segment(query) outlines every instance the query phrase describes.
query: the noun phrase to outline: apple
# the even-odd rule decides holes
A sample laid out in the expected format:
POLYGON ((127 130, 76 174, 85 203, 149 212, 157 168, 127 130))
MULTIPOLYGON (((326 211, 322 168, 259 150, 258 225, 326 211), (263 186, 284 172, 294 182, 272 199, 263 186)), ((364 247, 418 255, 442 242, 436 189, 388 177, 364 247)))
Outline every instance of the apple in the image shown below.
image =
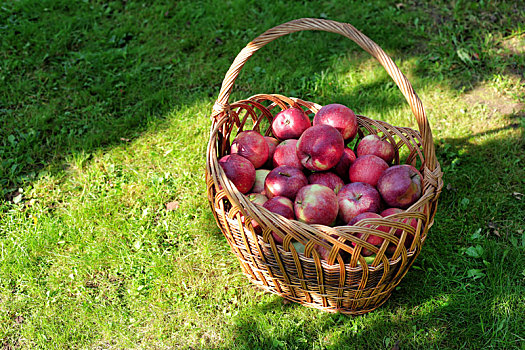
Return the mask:
POLYGON ((390 164, 394 158, 395 152, 394 146, 386 140, 381 139, 378 135, 374 134, 370 134, 361 139, 357 147, 357 153, 356 151, 358 157, 370 154, 375 155, 383 159, 386 163, 390 164))
POLYGON ((294 202, 294 211, 297 219, 302 222, 310 224, 334 225, 337 218, 338 212, 338 202, 337 197, 333 190, 326 186, 317 184, 311 184, 301 188, 298 192, 294 202))
POLYGON ((315 115, 313 121, 313 125, 328 125, 332 126, 338 130, 346 141, 350 141, 356 136, 358 129, 357 117, 351 109, 341 104, 329 104, 322 107, 315 115))
MULTIPOLYGON (((315 245, 314 248, 319 254, 321 259, 328 260, 329 255, 330 251, 323 247, 319 245, 315 245)), ((300 242, 296 241, 293 241, 292 245, 298 254, 303 254, 304 256, 306 246, 300 242)))
POLYGON ((278 113, 275 117, 272 122, 272 130, 274 135, 278 138, 282 140, 289 139, 296 139, 300 137, 303 132, 311 126, 311 121, 303 110, 299 108, 289 108, 278 113))
POLYGON ((255 180, 252 190, 251 188, 251 192, 264 194, 265 192, 264 186, 266 177, 270 171, 271 170, 265 169, 257 169, 255 175, 255 180))
POLYGON ((268 159, 264 166, 264 167, 269 169, 273 168, 273 157, 275 150, 277 146, 280 142, 279 140, 273 137, 269 136, 264 136, 269 148, 269 154, 268 159))
POLYGON ((273 167, 276 167, 284 165, 289 165, 301 170, 304 168, 299 159, 297 153, 296 149, 297 139, 288 139, 281 142, 276 148, 273 155, 273 167))
POLYGON ((345 182, 349 182, 348 173, 350 167, 352 163, 356 160, 356 156, 353 150, 348 147, 345 147, 344 150, 343 154, 340 160, 336 165, 334 168, 335 173, 345 182))
MULTIPOLYGON (((264 203, 263 207, 274 213, 278 214, 286 218, 291 220, 295 219, 293 202, 289 198, 281 196, 277 196, 268 200, 268 201, 264 203)), ((276 234, 277 233, 271 232, 277 244, 282 244, 283 239, 276 234)))
POLYGON ((228 179, 234 184, 238 191, 244 194, 249 192, 253 185, 255 181, 255 168, 253 164, 247 159, 237 154, 233 154, 227 155, 219 159, 219 164, 224 171, 228 179))
POLYGON ((351 165, 349 169, 349 180, 352 182, 364 182, 369 184, 373 186, 376 186, 379 179, 383 172, 389 168, 388 164, 381 158, 377 156, 373 155, 365 155, 358 157, 351 165))
POLYGON ((339 207, 339 216, 344 223, 348 223, 356 216, 364 212, 378 212, 381 204, 381 198, 378 191, 370 184, 359 182, 347 184, 341 188, 337 195, 339 207))
POLYGON ((344 140, 339 131, 330 125, 325 125, 321 124, 308 128, 301 136, 297 144, 297 154, 303 166, 309 170, 318 171, 328 170, 336 165, 342 157, 344 148, 344 140))
MULTIPOLYGON (((248 199, 253 203, 262 206, 268 201, 268 199, 265 195, 258 193, 249 193, 251 194, 247 194, 248 199)), ((256 220, 252 220, 251 222, 253 228, 257 234, 261 234, 262 232, 259 224, 256 220)), ((244 216, 242 218, 242 222, 245 223, 244 216)))
POLYGON ((264 203, 268 201, 268 199, 264 194, 258 193, 251 193, 246 195, 248 198, 252 203, 257 204, 262 206, 264 203))
MULTIPOLYGON (((375 259, 376 258, 376 254, 373 254, 369 256, 363 256, 363 258, 365 262, 367 265, 371 265, 375 259)), ((362 262, 358 261, 358 265, 361 265, 361 263, 362 262)))
POLYGON ((294 208, 294 204, 289 198, 281 196, 277 196, 267 200, 262 206, 272 212, 276 213, 285 217, 288 219, 295 219, 294 208))
POLYGON ((231 154, 237 154, 246 158, 251 161, 255 168, 258 168, 265 164, 268 159, 269 151, 268 144, 262 135, 256 131, 249 130, 240 132, 235 138, 231 146, 231 154))
POLYGON ((336 195, 345 184, 344 181, 337 175, 334 173, 329 171, 327 172, 316 172, 311 174, 307 177, 309 184, 317 184, 326 186, 333 190, 336 195))
MULTIPOLYGON (((394 214, 406 212, 404 210, 399 208, 392 207, 384 210, 380 213, 381 216, 386 217, 394 214)), ((415 229, 417 229, 417 219, 411 219, 407 218, 403 219, 391 218, 391 220, 399 221, 404 223, 408 223, 415 229)), ((412 243, 414 237, 415 236, 407 232, 407 236, 404 244, 407 250, 409 249, 412 243)), ((396 246, 390 245, 387 249, 387 253, 392 255, 396 248, 396 246)), ((403 230, 398 228, 394 233, 395 237, 401 238, 403 230)))
MULTIPOLYGON (((363 212, 352 219, 348 224, 350 226, 354 225, 360 221, 364 219, 373 218, 378 218, 382 219, 383 217, 377 213, 371 212, 363 212)), ((374 235, 369 235, 366 241, 371 244, 379 247, 383 242, 385 239, 374 235)), ((366 248, 362 248, 361 255, 366 256, 371 256, 374 252, 366 248)), ((375 229, 388 233, 391 229, 387 226, 379 226, 375 229)), ((363 234, 359 233, 355 233, 357 238, 361 238, 363 234)), ((363 227, 372 227, 372 225, 363 225, 363 227)), ((357 244, 352 243, 354 247, 357 244)))
POLYGON ((274 168, 267 176, 265 182, 265 190, 266 196, 270 199, 277 196, 285 196, 293 201, 295 198, 297 193, 300 189, 308 184, 308 180, 302 171, 294 167, 288 165, 284 165, 274 168))
POLYGON ((294 241, 292 244, 295 249, 297 253, 302 254, 304 254, 306 246, 300 242, 294 241))
POLYGON ((325 248, 325 247, 318 244, 317 243, 314 247, 314 248, 318 253, 319 254, 321 259, 328 260, 330 252, 331 251, 325 248))
POLYGON ((417 201, 421 197, 422 187, 422 178, 420 173, 411 165, 404 164, 393 166, 384 171, 377 183, 377 188, 383 199, 390 207, 395 207, 405 209, 417 201))

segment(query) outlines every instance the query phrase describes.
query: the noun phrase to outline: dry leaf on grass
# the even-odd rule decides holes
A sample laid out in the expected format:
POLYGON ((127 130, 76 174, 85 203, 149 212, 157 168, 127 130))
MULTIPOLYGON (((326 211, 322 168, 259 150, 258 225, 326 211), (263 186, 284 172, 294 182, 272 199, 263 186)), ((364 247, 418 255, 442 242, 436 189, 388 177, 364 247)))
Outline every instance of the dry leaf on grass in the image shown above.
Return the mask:
POLYGON ((173 201, 166 204, 166 210, 169 211, 173 211, 178 209, 180 205, 178 201, 173 201))

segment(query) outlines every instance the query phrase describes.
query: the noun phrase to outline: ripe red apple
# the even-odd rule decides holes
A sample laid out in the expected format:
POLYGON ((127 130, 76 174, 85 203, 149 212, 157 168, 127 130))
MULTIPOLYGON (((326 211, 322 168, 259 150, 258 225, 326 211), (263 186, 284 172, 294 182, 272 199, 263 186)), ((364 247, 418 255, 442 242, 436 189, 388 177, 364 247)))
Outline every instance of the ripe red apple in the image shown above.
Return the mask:
POLYGON ((349 169, 349 178, 351 182, 364 182, 369 184, 373 186, 376 186, 379 179, 383 172, 389 168, 388 164, 384 160, 377 156, 373 155, 364 155, 357 158, 351 165, 349 169))
POLYGON ((284 165, 289 165, 301 170, 304 168, 299 159, 297 154, 296 147, 298 140, 294 139, 288 139, 281 142, 276 148, 273 155, 273 167, 276 167, 284 165))
POLYGON ((278 196, 283 196, 293 200, 295 199, 297 193, 300 189, 308 184, 307 178, 302 171, 294 167, 288 165, 284 165, 273 169, 267 176, 265 182, 265 190, 267 198, 272 198, 278 196))
POLYGON ((349 141, 353 139, 357 133, 358 129, 357 117, 351 109, 341 104, 329 104, 322 107, 315 115, 313 121, 313 125, 322 125, 320 124, 330 125, 336 128, 343 136, 344 140, 349 141))
POLYGON ((274 135, 278 138, 282 140, 289 139, 298 139, 305 130, 311 126, 311 121, 303 110, 299 108, 289 108, 278 113, 273 120, 272 125, 272 130, 274 135))
POLYGON ((348 173, 350 167, 352 163, 356 160, 356 156, 353 150, 345 146, 343 154, 340 160, 337 164, 334 169, 335 173, 345 182, 349 182, 348 173))
POLYGON ((237 154, 246 158, 251 161, 255 168, 258 168, 265 164, 268 158, 269 150, 267 142, 261 134, 252 130, 247 130, 239 133, 235 138, 231 146, 231 154, 237 154))
MULTIPOLYGON (((380 213, 380 216, 387 217, 394 214, 405 212, 403 209, 391 207, 386 209, 380 213)), ((408 218, 402 219, 390 218, 393 220, 399 221, 404 223, 408 223, 415 229, 417 229, 417 220, 408 218)), ((407 235, 404 246, 405 245, 406 249, 409 249, 412 243, 414 236, 408 232, 407 235)), ((403 230, 398 228, 394 233, 395 237, 401 238, 403 230)), ((387 253, 394 254, 396 246, 390 245, 387 249, 387 253)))
POLYGON ((338 212, 338 204, 337 197, 333 190, 326 186, 317 184, 311 184, 301 188, 298 192, 294 202, 294 210, 297 219, 308 224, 334 225, 337 218, 338 212))
MULTIPOLYGON (((352 219, 348 224, 350 226, 354 225, 360 221, 364 219, 371 218, 383 218, 382 216, 376 213, 372 212, 363 212, 352 219)), ((369 235, 366 241, 371 244, 379 247, 383 242, 385 239, 374 235, 369 235)), ((374 252, 364 247, 361 251, 361 255, 366 256, 371 256, 374 252)), ((388 233, 390 231, 389 227, 385 226, 379 226, 375 229, 388 233)), ((356 237, 358 238, 362 237, 362 233, 356 233, 356 237)), ((366 224, 362 227, 372 227, 373 225, 366 224)), ((357 244, 352 243, 354 247, 357 244)))
POLYGON ((330 250, 329 250, 324 247, 320 245, 316 244, 314 247, 314 248, 318 253, 319 254, 321 259, 328 260, 330 252, 330 250))
MULTIPOLYGON (((263 207, 274 213, 281 215, 286 218, 291 220, 295 219, 293 203, 289 198, 281 196, 277 196, 268 200, 268 201, 264 203, 263 207)), ((272 233, 273 237, 277 243, 282 244, 283 239, 273 232, 272 233)))
POLYGON ((422 187, 422 178, 420 173, 412 166, 404 164, 393 166, 384 171, 377 183, 377 187, 384 201, 391 207, 396 207, 405 209, 417 201, 421 197, 422 187))
POLYGON ((386 140, 382 140, 379 136, 374 134, 371 134, 364 137, 359 143, 357 147, 357 155, 358 157, 369 154, 375 155, 383 159, 386 163, 390 164, 394 158, 395 152, 394 146, 386 140))
POLYGON ((253 203, 256 204, 261 205, 261 206, 268 201, 268 199, 264 194, 258 193, 249 193, 251 194, 247 194, 248 199, 253 203))
POLYGON ((264 166, 264 167, 269 169, 273 168, 273 157, 275 150, 277 146, 280 142, 276 138, 269 136, 264 136, 269 148, 269 154, 268 159, 264 166))
POLYGON ((378 212, 381 204, 381 199, 378 191, 372 186, 366 183, 358 182, 347 184, 341 188, 337 195, 339 207, 339 216, 344 223, 348 223, 356 216, 364 212, 378 212))
POLYGON ((330 125, 321 125, 309 127, 301 136, 297 144, 297 154, 303 166, 309 170, 318 171, 328 170, 336 165, 342 157, 344 148, 344 140, 339 131, 330 125))
POLYGON ((307 177, 309 184, 317 184, 326 186, 333 190, 336 195, 339 191, 345 184, 344 182, 339 176, 332 172, 316 172, 311 174, 307 177))
POLYGON ((239 155, 235 154, 227 155, 219 159, 219 164, 222 168, 228 178, 235 185, 239 192, 244 193, 248 193, 253 186, 255 179, 255 168, 253 164, 247 159, 239 155))
POLYGON ((270 171, 271 170, 265 169, 257 169, 256 172, 255 176, 255 180, 252 190, 251 188, 251 192, 265 194, 265 188, 264 190, 265 181, 266 177, 270 171))

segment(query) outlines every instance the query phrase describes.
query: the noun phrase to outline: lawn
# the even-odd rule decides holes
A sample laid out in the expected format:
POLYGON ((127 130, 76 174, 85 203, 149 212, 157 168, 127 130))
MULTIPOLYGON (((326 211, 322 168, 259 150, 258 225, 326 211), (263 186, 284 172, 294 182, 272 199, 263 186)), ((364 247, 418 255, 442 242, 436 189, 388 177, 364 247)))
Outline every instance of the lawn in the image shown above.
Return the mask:
MULTIPOLYGON (((182 1, 21 0, 0 2, 0 312, 0 349, 126 349, 422 349, 525 349, 525 10, 522 1, 312 1, 182 1), (325 18, 353 24, 388 53, 412 83, 427 111, 445 181, 435 221, 418 259, 388 301, 376 311, 356 317, 328 313, 285 302, 282 298, 259 290, 248 282, 215 222, 207 201, 204 171, 211 110, 225 73, 238 52, 252 39, 273 26, 301 17, 325 18)), ((335 102, 346 104, 360 114, 392 124, 417 128, 408 105, 382 66, 348 39, 326 32, 300 32, 279 39, 258 51, 243 69, 234 88, 231 102, 258 93, 279 93, 325 104, 335 102)))

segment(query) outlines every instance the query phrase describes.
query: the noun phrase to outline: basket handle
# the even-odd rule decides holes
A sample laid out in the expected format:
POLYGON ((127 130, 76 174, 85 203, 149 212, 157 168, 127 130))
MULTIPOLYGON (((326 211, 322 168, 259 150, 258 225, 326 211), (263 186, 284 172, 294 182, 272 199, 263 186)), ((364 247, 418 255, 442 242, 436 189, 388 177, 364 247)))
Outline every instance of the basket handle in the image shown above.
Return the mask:
POLYGON ((430 171, 434 171, 437 164, 432 134, 425 111, 421 102, 408 80, 392 60, 379 46, 349 23, 342 23, 330 20, 310 18, 303 18, 284 23, 268 30, 249 43, 237 56, 227 72, 222 84, 219 95, 213 107, 211 118, 215 120, 218 115, 228 109, 228 102, 234 83, 246 61, 258 50, 268 43, 282 36, 295 32, 307 30, 320 30, 340 34, 352 40, 371 55, 377 59, 394 81, 408 102, 415 117, 423 140, 423 150, 426 157, 426 166, 430 171))

